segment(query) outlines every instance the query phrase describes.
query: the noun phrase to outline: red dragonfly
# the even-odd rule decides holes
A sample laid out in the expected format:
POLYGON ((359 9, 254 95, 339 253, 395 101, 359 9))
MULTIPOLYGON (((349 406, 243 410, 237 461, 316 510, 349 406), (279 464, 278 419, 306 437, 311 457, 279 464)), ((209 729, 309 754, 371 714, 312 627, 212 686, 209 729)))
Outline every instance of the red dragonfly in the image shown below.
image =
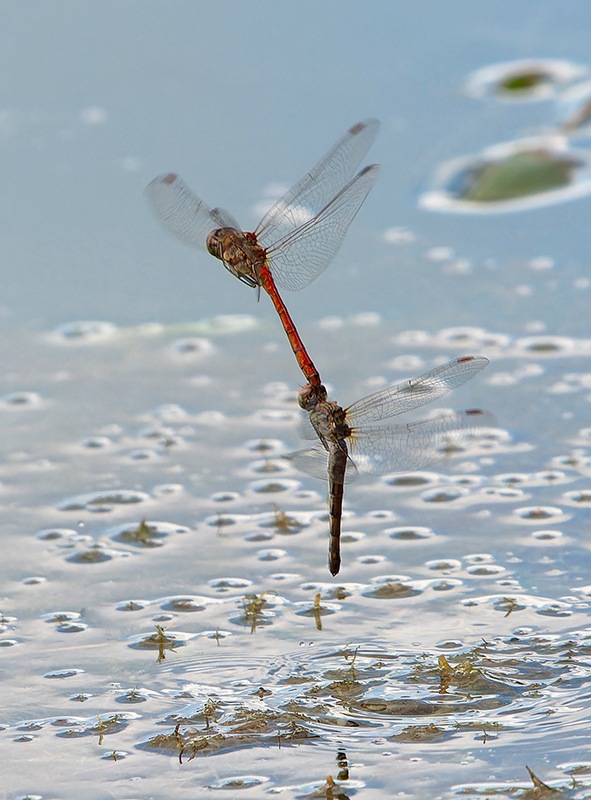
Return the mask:
POLYGON ((146 191, 156 214, 167 229, 185 243, 206 248, 210 254, 220 259, 229 271, 250 287, 262 287, 269 295, 278 313, 302 372, 311 385, 321 385, 320 376, 305 348, 277 288, 298 290, 309 284, 323 272, 336 254, 351 223, 377 178, 378 165, 367 166, 354 175, 355 170, 367 153, 375 137, 379 124, 376 120, 370 119, 352 126, 347 132, 304 177, 271 207, 253 232, 244 232, 228 213, 218 208, 211 209, 190 190, 176 174, 170 173, 155 178, 148 186, 146 191))
POLYGON ((298 400, 300 406, 309 413, 314 432, 323 446, 300 451, 288 456, 300 469, 315 477, 329 480, 329 514, 330 518, 329 569, 333 576, 340 570, 340 533, 344 483, 357 476, 358 471, 378 473, 412 471, 443 457, 462 431, 491 427, 495 423, 491 414, 480 410, 465 410, 416 422, 394 425, 370 425, 413 410, 441 397, 471 378, 490 363, 487 358, 476 356, 465 356, 439 366, 417 377, 376 392, 345 408, 328 400, 325 386, 308 384, 300 389, 298 400))

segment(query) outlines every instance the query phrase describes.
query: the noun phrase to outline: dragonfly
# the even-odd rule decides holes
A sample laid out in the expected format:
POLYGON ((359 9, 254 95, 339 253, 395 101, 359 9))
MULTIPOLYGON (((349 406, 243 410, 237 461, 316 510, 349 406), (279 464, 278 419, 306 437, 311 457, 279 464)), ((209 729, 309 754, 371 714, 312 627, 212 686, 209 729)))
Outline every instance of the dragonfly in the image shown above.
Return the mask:
POLYGON ((382 425, 383 421, 418 408, 439 398, 466 382, 488 365, 488 359, 480 356, 464 356, 438 366, 414 378, 373 393, 345 408, 328 399, 325 386, 309 384, 301 388, 298 395, 298 403, 309 415, 314 437, 319 439, 321 445, 297 452, 287 457, 295 466, 313 476, 329 480, 329 512, 330 528, 328 565, 332 576, 338 574, 341 565, 340 542, 344 484, 362 472, 377 473, 413 471, 443 457, 459 434, 494 425, 493 415, 479 409, 464 410, 404 424, 382 425))
POLYGON ((272 205, 253 232, 245 232, 226 211, 219 208, 211 209, 191 191, 178 175, 169 172, 156 178, 145 188, 153 210, 166 229, 186 244, 205 248, 212 255, 221 260, 227 270, 251 288, 263 289, 270 297, 279 316, 299 366, 310 385, 321 385, 320 376, 277 289, 299 290, 313 281, 324 271, 339 250, 349 227, 377 178, 378 165, 370 165, 353 174, 367 153, 376 135, 379 125, 378 120, 368 119, 351 127, 304 177, 272 205))

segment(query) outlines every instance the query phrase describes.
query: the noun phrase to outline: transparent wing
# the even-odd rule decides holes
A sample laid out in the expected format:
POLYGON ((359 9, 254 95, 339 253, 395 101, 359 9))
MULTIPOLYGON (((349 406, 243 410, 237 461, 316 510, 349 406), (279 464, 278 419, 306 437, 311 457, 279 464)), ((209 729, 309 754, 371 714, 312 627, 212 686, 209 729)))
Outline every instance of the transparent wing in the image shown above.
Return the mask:
POLYGON ((298 433, 301 438, 308 441, 318 441, 318 436, 311 422, 309 415, 302 413, 298 426, 298 433))
MULTIPOLYGON (((284 456, 289 461, 299 470, 313 477, 326 481, 328 480, 328 451, 318 447, 301 450, 284 456)), ((345 483, 349 483, 355 480, 358 476, 358 471, 356 466, 352 459, 348 456, 345 474, 345 483)))
POLYGON ((485 357, 473 356, 465 356, 439 366, 417 377, 392 386, 372 394, 356 402, 347 409, 347 423, 354 428, 367 423, 381 421, 412 410, 441 397, 470 379, 490 363, 485 357))
POLYGON ((256 230, 257 240, 265 247, 269 247, 276 241, 283 238, 300 226, 303 222, 316 216, 350 180, 374 141, 379 125, 377 120, 369 119, 352 126, 345 134, 298 183, 276 202, 263 218, 256 230))
POLYGON ((370 426, 354 432, 351 438, 350 451, 359 471, 373 473, 404 472, 419 469, 431 464, 453 453, 453 449, 458 447, 467 434, 474 435, 480 431, 494 426, 495 418, 487 412, 479 410, 467 410, 405 425, 387 426, 370 426))
POLYGON ((228 213, 219 208, 209 209, 203 201, 196 197, 179 176, 173 173, 157 176, 146 188, 146 195, 155 214, 167 230, 187 245, 205 248, 207 236, 211 231, 220 227, 230 227, 240 230, 239 226, 228 213))
POLYGON ((332 260, 338 251, 350 225, 374 183, 378 173, 378 167, 373 165, 363 170, 339 192, 325 208, 313 218, 309 220, 267 249, 267 255, 271 272, 275 281, 280 287, 290 290, 298 290, 309 284, 320 275, 332 260))

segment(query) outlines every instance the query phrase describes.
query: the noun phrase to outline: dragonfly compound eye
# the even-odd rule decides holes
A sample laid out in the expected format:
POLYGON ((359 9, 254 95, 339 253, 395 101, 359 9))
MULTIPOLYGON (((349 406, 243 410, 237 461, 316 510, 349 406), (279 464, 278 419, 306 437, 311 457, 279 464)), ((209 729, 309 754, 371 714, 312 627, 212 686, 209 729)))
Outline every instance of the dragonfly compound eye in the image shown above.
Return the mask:
POLYGON ((222 229, 216 229, 210 233, 207 237, 206 242, 206 246, 209 253, 213 256, 221 259, 221 237, 222 229))

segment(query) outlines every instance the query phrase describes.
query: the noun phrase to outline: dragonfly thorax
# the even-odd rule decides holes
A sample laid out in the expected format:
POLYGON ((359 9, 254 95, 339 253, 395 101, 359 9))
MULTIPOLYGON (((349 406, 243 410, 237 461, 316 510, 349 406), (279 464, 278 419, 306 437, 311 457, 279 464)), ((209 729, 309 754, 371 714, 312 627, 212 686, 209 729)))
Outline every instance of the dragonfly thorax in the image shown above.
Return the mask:
POLYGON ((253 233, 246 233, 230 227, 224 227, 212 231, 208 236, 206 242, 207 249, 209 253, 223 262, 225 267, 234 275, 251 287, 260 286, 259 273, 260 268, 266 261, 266 251, 259 246, 253 233))

